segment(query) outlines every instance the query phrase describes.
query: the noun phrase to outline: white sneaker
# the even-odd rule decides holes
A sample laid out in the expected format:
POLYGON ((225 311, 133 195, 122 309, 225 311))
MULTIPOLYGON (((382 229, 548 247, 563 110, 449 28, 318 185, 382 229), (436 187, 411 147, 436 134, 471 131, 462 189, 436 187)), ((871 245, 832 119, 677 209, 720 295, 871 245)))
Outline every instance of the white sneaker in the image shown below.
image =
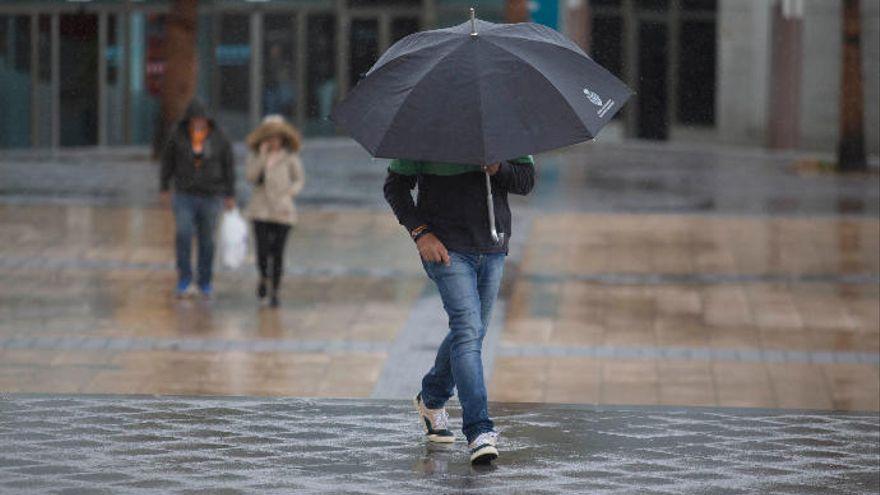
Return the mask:
POLYGON ((469 443, 470 455, 470 460, 472 464, 487 464, 494 460, 498 457, 498 451, 496 447, 497 437, 497 433, 493 431, 482 433, 471 442, 469 443))
POLYGON ((445 408, 437 409, 430 409, 425 406, 421 399, 420 393, 414 399, 414 404, 419 414, 421 423, 426 435, 427 439, 432 442, 443 443, 451 443, 455 441, 455 434, 449 430, 448 424, 449 418, 445 408))

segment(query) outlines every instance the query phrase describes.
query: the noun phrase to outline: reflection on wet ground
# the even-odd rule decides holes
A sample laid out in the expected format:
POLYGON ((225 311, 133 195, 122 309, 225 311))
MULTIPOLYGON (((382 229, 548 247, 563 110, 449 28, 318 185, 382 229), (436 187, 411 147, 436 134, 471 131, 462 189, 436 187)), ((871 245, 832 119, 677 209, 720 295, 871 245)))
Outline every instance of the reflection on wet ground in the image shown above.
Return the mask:
POLYGON ((11 394, 0 400, 0 437, 7 448, 0 456, 0 492, 29 493, 57 490, 132 493, 145 490, 167 493, 355 493, 383 495, 421 493, 515 493, 548 495, 594 493, 770 493, 800 495, 806 493, 876 494, 879 422, 876 414, 711 409, 604 407, 521 404, 492 404, 497 426, 502 430, 499 460, 490 467, 471 467, 463 440, 444 446, 425 445, 410 406, 401 401, 304 399, 87 396, 34 396, 11 394))
POLYGON ((588 145, 571 149, 567 152, 548 155, 542 162, 542 175, 535 204, 544 209, 659 213, 705 213, 759 215, 832 215, 845 214, 877 216, 880 209, 876 164, 871 174, 850 176, 797 174, 790 166, 797 156, 790 154, 728 148, 645 144, 628 144, 616 146, 588 145))
MULTIPOLYGON (((487 340, 491 398, 501 401, 570 402, 588 404, 650 404, 880 410, 880 232, 877 177, 798 176, 787 167, 791 157, 743 151, 600 145, 575 148, 539 157, 539 185, 533 196, 513 200, 518 218, 502 296, 499 330, 487 340)), ((252 267, 218 271, 214 301, 175 300, 169 296, 174 282, 171 215, 155 202, 156 170, 138 150, 80 151, 58 155, 8 154, 0 163, 0 392, 212 394, 353 397, 380 396, 384 377, 415 377, 431 363, 402 359, 419 351, 421 335, 442 336, 443 324, 416 311, 434 296, 409 241, 383 203, 380 190, 385 166, 344 141, 314 143, 304 154, 309 180, 302 203, 302 220, 289 242, 282 306, 278 311, 257 308, 253 294, 256 278, 252 267)))

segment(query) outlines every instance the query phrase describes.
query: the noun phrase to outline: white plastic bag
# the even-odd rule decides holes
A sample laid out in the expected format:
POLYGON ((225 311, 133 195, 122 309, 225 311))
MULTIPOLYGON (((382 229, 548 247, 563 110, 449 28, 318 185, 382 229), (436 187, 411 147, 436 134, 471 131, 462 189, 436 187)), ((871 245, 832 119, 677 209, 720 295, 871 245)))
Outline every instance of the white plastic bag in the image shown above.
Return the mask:
POLYGON ((238 268, 243 262, 246 255, 248 244, 248 230, 247 225, 238 208, 234 208, 224 212, 221 221, 220 231, 221 255, 221 261, 223 266, 229 268, 238 268))

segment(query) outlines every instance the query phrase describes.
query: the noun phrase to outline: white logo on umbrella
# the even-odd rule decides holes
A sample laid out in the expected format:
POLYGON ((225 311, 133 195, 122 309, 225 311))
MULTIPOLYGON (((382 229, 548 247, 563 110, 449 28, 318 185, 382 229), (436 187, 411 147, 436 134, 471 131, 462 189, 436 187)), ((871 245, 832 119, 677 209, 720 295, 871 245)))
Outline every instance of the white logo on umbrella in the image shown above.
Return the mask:
POLYGON ((583 88, 583 92, 593 104, 600 107, 604 105, 599 95, 591 91, 587 88, 583 88))

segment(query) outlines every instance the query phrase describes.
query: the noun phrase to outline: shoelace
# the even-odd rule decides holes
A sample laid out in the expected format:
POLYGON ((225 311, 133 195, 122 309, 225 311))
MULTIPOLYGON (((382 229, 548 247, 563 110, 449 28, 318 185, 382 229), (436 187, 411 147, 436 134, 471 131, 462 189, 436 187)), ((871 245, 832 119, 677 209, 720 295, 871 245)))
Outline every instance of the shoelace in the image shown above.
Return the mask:
POLYGON ((484 432, 477 436, 471 444, 477 446, 484 444, 490 443, 494 444, 498 436, 497 432, 484 432))
POLYGON ((431 417, 431 421, 434 428, 440 430, 448 428, 448 423, 449 417, 447 412, 444 408, 439 410, 428 410, 431 417))

